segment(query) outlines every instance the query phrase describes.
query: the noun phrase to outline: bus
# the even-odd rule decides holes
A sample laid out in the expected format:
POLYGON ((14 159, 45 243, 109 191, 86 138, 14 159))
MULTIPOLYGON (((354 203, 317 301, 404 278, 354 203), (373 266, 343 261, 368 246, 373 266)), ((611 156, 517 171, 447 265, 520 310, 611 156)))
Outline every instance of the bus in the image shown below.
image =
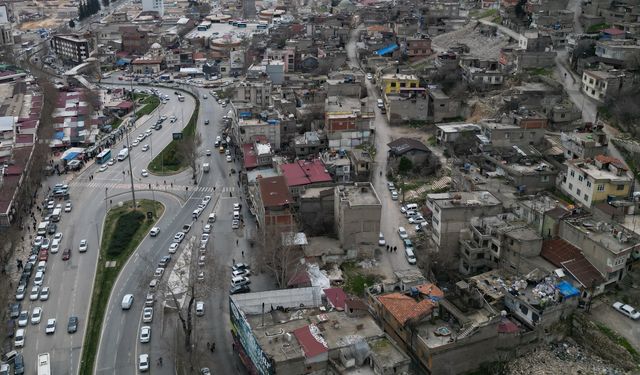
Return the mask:
POLYGON ((105 149, 97 155, 96 160, 97 164, 104 164, 108 162, 111 158, 112 157, 111 150, 109 149, 105 149))
POLYGON ((38 354, 37 367, 37 375, 49 375, 51 374, 50 367, 50 357, 49 353, 41 353, 43 354, 38 354))
POLYGON ((266 21, 260 21, 258 25, 255 27, 259 30, 261 29, 263 30, 268 28, 268 22, 266 21))
POLYGON ((245 28, 247 27, 247 23, 243 22, 238 22, 237 25, 238 28, 245 28))

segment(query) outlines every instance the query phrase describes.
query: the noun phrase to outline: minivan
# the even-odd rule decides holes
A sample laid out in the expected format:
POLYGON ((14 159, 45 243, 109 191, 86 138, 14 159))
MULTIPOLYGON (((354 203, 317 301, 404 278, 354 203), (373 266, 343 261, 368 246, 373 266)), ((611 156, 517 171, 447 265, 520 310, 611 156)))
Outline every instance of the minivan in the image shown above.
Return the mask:
POLYGON ((405 248, 405 255, 407 260, 409 264, 413 265, 416 264, 416 259, 414 254, 412 248, 405 248))
POLYGON ((377 99, 377 106, 378 108, 382 108, 384 107, 384 103, 382 99, 377 99))
POLYGON ((43 274, 46 270, 46 261, 39 261, 37 266, 36 269, 37 272, 42 272, 43 274))
POLYGON ((246 285, 250 284, 250 280, 246 277, 240 276, 236 276, 238 277, 233 277, 231 280, 231 286, 234 287, 239 286, 246 285))
POLYGON ((239 220, 240 218, 240 212, 238 211, 233 211, 233 219, 235 220, 239 220))
POLYGON ((46 221, 44 221, 39 224, 37 228, 37 234, 43 236, 47 234, 47 227, 49 223, 46 221))
POLYGON ((24 329, 19 329, 16 331, 14 345, 16 348, 23 347, 24 345, 25 335, 24 337, 25 332, 24 329))
POLYGON ((129 310, 131 307, 134 300, 134 296, 132 294, 128 294, 123 297, 123 298, 121 306, 123 310, 129 310))
POLYGON ((208 217, 208 218, 207 222, 210 223, 210 224, 215 222, 216 220, 216 215, 215 213, 211 213, 208 217))
POLYGON ((404 206, 404 210, 403 213, 410 211, 417 211, 418 207, 418 205, 414 203, 409 203, 404 206))

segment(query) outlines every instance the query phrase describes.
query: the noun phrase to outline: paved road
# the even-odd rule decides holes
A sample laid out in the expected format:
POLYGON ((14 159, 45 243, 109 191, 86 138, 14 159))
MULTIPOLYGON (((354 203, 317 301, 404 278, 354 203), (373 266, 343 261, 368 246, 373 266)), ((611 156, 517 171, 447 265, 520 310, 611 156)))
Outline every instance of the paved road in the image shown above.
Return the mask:
MULTIPOLYGON (((43 319, 39 325, 28 325, 26 332, 26 340, 23 352, 27 363, 26 374, 35 374, 36 370, 33 364, 38 353, 49 352, 51 356, 53 373, 77 373, 78 365, 88 311, 103 219, 105 214, 105 186, 110 199, 115 204, 121 200, 131 199, 129 195, 118 195, 130 187, 123 183, 122 172, 125 163, 117 163, 105 172, 97 174, 98 165, 92 165, 78 173, 52 177, 45 182, 51 186, 58 182, 69 183, 71 199, 74 209, 69 213, 64 213, 57 229, 64 234, 61 249, 72 248, 71 260, 65 262, 61 260, 61 253, 50 255, 44 285, 51 287, 51 298, 44 302, 23 301, 23 309, 31 310, 38 305, 43 308, 43 319), (73 315, 78 316, 80 320, 79 330, 74 335, 67 334, 66 327, 68 317, 73 315), (44 326, 48 318, 57 318, 58 328, 53 336, 44 335, 44 326), (83 255, 77 252, 80 239, 87 239, 89 243, 89 251, 83 255), (115 180, 119 180, 120 186, 112 186, 115 180), (89 183, 89 177, 92 173, 96 177, 89 183)), ((151 157, 150 153, 139 152, 140 147, 132 150, 132 163, 135 173, 146 166, 151 157)), ((171 130, 164 126, 163 129, 152 136, 158 148, 164 148, 171 139, 171 130)), ((159 114, 173 113, 177 108, 177 100, 173 99, 168 104, 159 106, 159 114)), ((138 124, 142 130, 149 126, 156 119, 141 119, 138 124)), ((191 99, 181 103, 187 111, 193 111, 195 102, 191 99)), ((180 126, 178 121, 173 126, 180 126)), ((138 188, 143 187, 140 183, 138 188)))
MULTIPOLYGON (((195 318, 195 344, 193 362, 194 368, 205 366, 214 367, 219 373, 235 373, 228 320, 228 284, 232 259, 241 260, 243 249, 247 258, 251 256, 246 241, 246 232, 252 230, 253 221, 248 218, 244 204, 246 228, 238 230, 231 230, 231 214, 233 203, 238 202, 239 187, 237 174, 229 175, 230 168, 239 169, 238 165, 226 162, 223 156, 215 151, 209 158, 202 151, 200 163, 206 159, 211 165, 211 172, 200 174, 198 185, 189 187, 189 191, 184 190, 182 185, 167 186, 161 183, 159 188, 172 191, 182 198, 187 198, 181 206, 167 213, 158 224, 163 231, 158 237, 145 239, 134 259, 126 265, 117 281, 111 296, 103 330, 95 372, 101 374, 136 373, 138 353, 150 354, 154 373, 174 374, 176 346, 176 332, 179 328, 177 314, 169 309, 164 308, 161 294, 155 305, 151 343, 141 344, 138 339, 143 303, 153 271, 160 257, 167 254, 174 235, 187 223, 192 223, 192 213, 205 194, 214 197, 198 221, 194 221, 189 236, 199 237, 208 214, 214 210, 218 215, 206 255, 205 281, 197 284, 196 296, 205 302, 205 316, 195 318), (123 294, 134 293, 136 301, 130 311, 121 311, 120 304, 123 294), (216 341, 216 351, 212 354, 206 350, 206 342, 216 341), (159 357, 163 357, 163 364, 161 368, 156 364, 159 357)), ((214 151, 213 142, 221 131, 220 119, 228 111, 214 102, 208 90, 193 88, 201 101, 198 128, 203 140, 202 150, 210 149, 214 151), (210 119, 210 126, 203 125, 204 119, 210 119)), ((182 245, 178 253, 173 255, 172 263, 167 272, 173 272, 173 266, 186 246, 182 245)), ((112 181, 111 184, 120 185, 123 181, 112 181)), ((162 279, 166 281, 170 277, 167 273, 162 279)))
MULTIPOLYGON (((386 119, 376 106, 375 111, 376 116, 374 121, 375 131, 375 145, 376 149, 374 174, 372 183, 381 200, 383 214, 381 218, 381 230, 388 244, 392 246, 397 246, 397 252, 391 253, 381 250, 379 270, 384 272, 384 276, 389 279, 395 278, 393 271, 410 269, 416 267, 408 264, 404 255, 404 248, 397 232, 398 226, 403 226, 411 235, 415 232, 405 217, 400 213, 398 201, 393 201, 387 186, 386 172, 387 168, 387 144, 396 138, 391 127, 386 119), (379 175, 382 170, 382 176, 379 175)), ((352 68, 361 69, 356 56, 356 44, 357 34, 363 27, 351 31, 346 47, 349 59, 348 63, 352 68)), ((367 91, 372 103, 381 97, 378 90, 370 80, 366 82, 367 91)))

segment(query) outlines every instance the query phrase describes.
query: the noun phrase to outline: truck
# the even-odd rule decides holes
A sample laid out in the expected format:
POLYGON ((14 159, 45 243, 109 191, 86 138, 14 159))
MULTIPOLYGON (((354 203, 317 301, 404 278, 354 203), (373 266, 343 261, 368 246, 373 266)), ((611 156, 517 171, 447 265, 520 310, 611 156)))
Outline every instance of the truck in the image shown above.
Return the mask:
POLYGON ((129 149, 127 148, 123 148, 118 154, 117 160, 119 161, 123 161, 127 158, 129 154, 129 149))
POLYGON ((210 169, 210 164, 208 163, 203 163, 202 168, 204 173, 208 173, 210 169))
POLYGON ((50 367, 50 357, 49 353, 40 353, 42 354, 38 354, 37 365, 37 375, 49 375, 51 374, 50 367))

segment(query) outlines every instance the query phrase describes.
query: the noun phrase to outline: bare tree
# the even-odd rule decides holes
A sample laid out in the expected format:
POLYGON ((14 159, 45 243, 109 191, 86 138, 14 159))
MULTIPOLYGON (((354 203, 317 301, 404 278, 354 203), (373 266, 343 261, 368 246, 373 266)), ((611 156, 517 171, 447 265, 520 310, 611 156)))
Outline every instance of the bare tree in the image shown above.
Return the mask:
POLYGON ((191 168, 192 172, 192 177, 194 181, 196 181, 197 171, 197 163, 199 155, 199 148, 203 142, 199 133, 195 133, 194 135, 189 135, 185 136, 183 140, 178 143, 178 147, 180 158, 191 168))
POLYGON ((298 270, 303 253, 301 247, 295 243, 295 238, 296 232, 281 232, 275 227, 269 227, 263 232, 262 245, 263 243, 262 256, 262 264, 274 277, 279 288, 285 288, 289 280, 298 270))

